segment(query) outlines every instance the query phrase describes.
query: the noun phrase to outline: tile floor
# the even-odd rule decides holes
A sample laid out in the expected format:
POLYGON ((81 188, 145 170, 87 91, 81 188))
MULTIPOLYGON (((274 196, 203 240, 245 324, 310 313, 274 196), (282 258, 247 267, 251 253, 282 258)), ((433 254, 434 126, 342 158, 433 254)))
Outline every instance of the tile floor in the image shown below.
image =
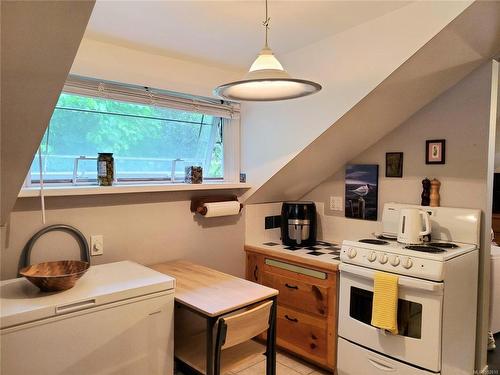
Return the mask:
MULTIPOLYGON (((331 375, 332 373, 321 369, 289 354, 278 350, 277 357, 277 375, 331 375)), ((233 369, 224 375, 265 375, 266 364, 264 355, 252 359, 244 363, 233 369)), ((178 373, 175 375, 183 375, 178 373)))
MULTIPOLYGON (((295 357, 283 352, 277 352, 277 375, 324 375, 331 374, 295 357)), ((228 375, 264 375, 265 373, 266 364, 265 357, 263 356, 259 358, 243 364, 232 370, 228 375)))

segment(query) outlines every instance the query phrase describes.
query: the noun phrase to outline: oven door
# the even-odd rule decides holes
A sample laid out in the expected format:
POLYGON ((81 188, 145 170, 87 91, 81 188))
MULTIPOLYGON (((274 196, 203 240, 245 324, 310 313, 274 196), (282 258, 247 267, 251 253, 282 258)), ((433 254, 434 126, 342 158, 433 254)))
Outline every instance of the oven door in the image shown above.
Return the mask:
POLYGON ((340 283, 339 319, 338 326, 339 336, 362 346, 400 360, 412 365, 418 366, 434 372, 439 372, 441 367, 441 341, 443 290, 443 283, 433 282, 405 276, 399 276, 398 289, 398 335, 394 335, 379 329, 371 325, 373 294, 374 275, 376 271, 363 267, 342 263, 340 267, 341 271, 340 283))

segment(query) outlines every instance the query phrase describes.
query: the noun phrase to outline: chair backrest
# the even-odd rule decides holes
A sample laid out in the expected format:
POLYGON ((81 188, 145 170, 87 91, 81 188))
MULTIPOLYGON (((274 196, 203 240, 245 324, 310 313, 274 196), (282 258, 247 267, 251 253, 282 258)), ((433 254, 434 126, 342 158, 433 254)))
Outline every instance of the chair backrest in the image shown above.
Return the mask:
POLYGON ((219 325, 225 325, 226 328, 225 339, 220 349, 225 349, 249 340, 265 331, 269 328, 271 309, 273 303, 272 301, 268 301, 246 311, 226 317, 220 318, 219 325))

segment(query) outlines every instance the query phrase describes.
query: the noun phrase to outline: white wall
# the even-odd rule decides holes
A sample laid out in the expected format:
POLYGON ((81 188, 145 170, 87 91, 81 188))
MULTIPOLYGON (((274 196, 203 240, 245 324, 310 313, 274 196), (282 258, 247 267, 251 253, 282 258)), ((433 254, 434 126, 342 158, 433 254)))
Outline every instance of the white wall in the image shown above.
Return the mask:
MULTIPOLYGON (((423 177, 436 178, 441 181, 441 205, 453 207, 482 208, 486 201, 486 174, 489 119, 491 64, 485 64, 465 79, 429 104, 395 130, 351 161, 352 164, 379 164, 379 221, 381 217, 383 204, 390 201, 420 204, 423 177), (425 141, 429 139, 446 139, 446 165, 425 165, 425 141), (385 178, 385 152, 404 152, 403 178, 385 178)), ((302 198, 309 200, 325 202, 325 220, 332 224, 324 229, 333 237, 339 239, 359 236, 359 230, 378 230, 380 224, 344 218, 344 211, 330 211, 329 206, 329 196, 344 196, 344 183, 345 169, 342 168, 302 198)))
MULTIPOLYGON (((183 258, 240 276, 244 276, 244 219, 242 215, 209 219, 196 217, 190 211, 190 193, 167 192, 163 193, 69 197, 46 197, 47 215, 47 225, 65 223, 80 229, 90 242, 90 235, 100 234, 104 235, 104 256, 92 257, 92 265, 128 259, 146 265, 179 258, 183 258)), ((4 237, 5 244, 1 264, 1 279, 16 278, 17 267, 22 248, 32 235, 42 227, 39 198, 22 198, 17 201, 4 237)), ((33 250, 33 262, 48 260, 56 260, 79 257, 77 243, 66 233, 54 233, 42 238, 33 250)))
POLYGON ((5 224, 22 185, 56 103, 92 11, 95 1, 70 2, 66 1, 55 2, 51 1, 10 1, 1 3, 1 20, 2 26, 1 47, 4 52, 1 56, 1 130, 0 225, 5 224))
POLYGON ((466 8, 471 2, 416 2, 376 19, 308 46, 292 53, 278 57, 292 75, 317 81, 323 85, 323 91, 310 97, 283 102, 246 104, 242 106, 242 171, 247 172, 247 180, 254 186, 247 196, 257 189, 306 146, 340 118, 345 113, 358 102, 466 8))
POLYGON ((125 47, 88 38, 83 38, 70 73, 84 76, 162 89, 195 95, 211 97, 213 88, 223 83, 233 81, 241 78, 244 72, 180 59, 146 52, 125 47))

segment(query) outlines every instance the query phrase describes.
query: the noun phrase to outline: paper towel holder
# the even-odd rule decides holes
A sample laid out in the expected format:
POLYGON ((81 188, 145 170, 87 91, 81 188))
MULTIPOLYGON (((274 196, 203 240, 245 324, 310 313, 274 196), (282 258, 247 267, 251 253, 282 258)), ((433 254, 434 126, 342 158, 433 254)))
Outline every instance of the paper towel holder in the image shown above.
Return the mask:
MULTIPOLYGON (((235 195, 222 195, 220 196, 208 196, 192 198, 191 203, 190 209, 192 213, 197 213, 203 216, 207 213, 207 209, 204 205, 206 203, 223 202, 234 201, 238 201, 238 197, 235 195)), ((243 207, 243 206, 240 202, 240 213, 243 207)))

